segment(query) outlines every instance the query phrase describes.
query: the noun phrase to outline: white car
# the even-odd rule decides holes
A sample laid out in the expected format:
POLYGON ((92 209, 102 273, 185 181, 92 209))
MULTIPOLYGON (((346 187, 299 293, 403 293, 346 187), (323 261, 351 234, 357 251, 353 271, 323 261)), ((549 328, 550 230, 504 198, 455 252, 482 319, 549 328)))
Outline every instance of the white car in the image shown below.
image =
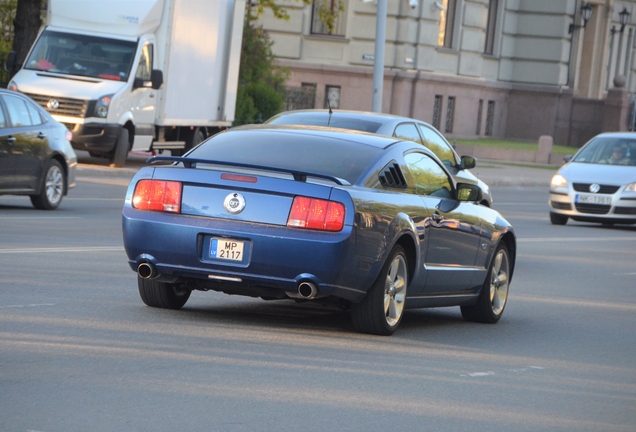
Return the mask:
POLYGON ((636 224, 636 133, 629 132, 605 133, 596 136, 583 146, 567 164, 563 166, 551 180, 549 200, 551 224, 564 225, 570 219, 577 221, 602 223, 607 225, 616 224, 636 224))

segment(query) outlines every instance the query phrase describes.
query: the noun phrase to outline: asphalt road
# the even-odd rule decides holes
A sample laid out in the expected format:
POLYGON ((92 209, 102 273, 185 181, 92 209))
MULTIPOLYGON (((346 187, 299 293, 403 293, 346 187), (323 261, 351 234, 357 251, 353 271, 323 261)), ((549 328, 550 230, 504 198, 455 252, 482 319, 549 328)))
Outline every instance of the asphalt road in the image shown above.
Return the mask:
POLYGON ((391 338, 356 334, 345 311, 286 302, 271 302, 210 292, 195 292, 181 312, 144 307, 137 293, 135 276, 126 263, 121 234, 121 209, 127 179, 122 175, 90 177, 87 170, 56 212, 33 210, 27 197, 0 197, 0 431, 320 431, 331 430, 354 431, 635 431, 636 419, 636 227, 611 228, 573 223, 560 227, 549 225, 546 187, 493 187, 497 207, 515 226, 519 239, 518 261, 504 318, 496 326, 463 322, 458 308, 407 311, 399 330, 391 338))

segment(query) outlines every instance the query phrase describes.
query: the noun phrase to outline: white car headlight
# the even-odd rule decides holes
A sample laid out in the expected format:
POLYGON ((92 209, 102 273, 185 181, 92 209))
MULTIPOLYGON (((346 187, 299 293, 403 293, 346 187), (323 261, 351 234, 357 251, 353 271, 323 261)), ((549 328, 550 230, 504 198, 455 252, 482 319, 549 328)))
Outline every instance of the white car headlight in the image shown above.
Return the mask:
POLYGON ((626 192, 636 192, 636 182, 630 184, 628 184, 625 189, 626 192))
POLYGON ((113 95, 107 95, 102 97, 97 101, 95 111, 96 116, 104 118, 106 118, 108 114, 108 110, 111 102, 111 99, 113 95))
POLYGON ((551 183, 551 187, 556 188, 567 187, 568 183, 566 178, 559 174, 555 174, 552 178, 551 183))

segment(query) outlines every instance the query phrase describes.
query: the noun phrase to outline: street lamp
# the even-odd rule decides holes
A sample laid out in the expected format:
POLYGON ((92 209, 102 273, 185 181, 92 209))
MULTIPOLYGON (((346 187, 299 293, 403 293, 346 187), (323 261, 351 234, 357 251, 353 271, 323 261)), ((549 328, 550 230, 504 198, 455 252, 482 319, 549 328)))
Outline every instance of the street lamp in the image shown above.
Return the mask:
POLYGON ((619 13, 619 18, 621 26, 620 31, 622 34, 624 30, 624 29, 631 14, 627 10, 625 6, 623 10, 623 11, 619 13))
POLYGON ((588 2, 581 7, 581 10, 583 14, 583 21, 584 21, 583 25, 579 25, 572 23, 569 27, 569 34, 573 33, 574 29, 584 28, 589 20, 591 16, 593 9, 592 7, 588 2))

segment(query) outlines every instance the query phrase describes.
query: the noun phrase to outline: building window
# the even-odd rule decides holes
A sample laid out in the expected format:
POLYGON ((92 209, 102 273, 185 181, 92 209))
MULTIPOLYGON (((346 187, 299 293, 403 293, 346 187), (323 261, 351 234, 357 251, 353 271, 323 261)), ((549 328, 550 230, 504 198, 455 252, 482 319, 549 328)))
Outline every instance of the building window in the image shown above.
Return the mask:
POLYGON ((476 135, 479 136, 481 133, 481 127, 483 111, 483 99, 480 99, 479 101, 477 117, 476 135))
POLYGON ((445 128, 445 132, 448 133, 452 133, 453 129, 454 110, 455 106, 455 97, 451 96, 448 98, 447 105, 446 121, 445 128))
POLYGON ((340 86, 331 86, 327 85, 325 88, 325 97, 324 108, 338 109, 340 108, 341 88, 340 86))
POLYGON ((489 0, 488 14, 488 18, 486 30, 486 39, 484 53, 492 55, 494 52, 495 31, 497 20, 498 8, 499 0, 489 0))
POLYGON ((340 0, 313 0, 312 11, 311 30, 311 34, 339 36, 345 36, 345 27, 347 14, 345 12, 344 1, 340 0), (331 30, 329 24, 333 24, 331 30))
POLYGON ((444 7, 440 10, 440 17, 438 39, 438 46, 448 48, 452 48, 455 16, 457 0, 442 0, 438 3, 444 7))
POLYGON ((493 131, 494 115, 495 105, 495 101, 489 100, 491 101, 488 101, 487 111, 486 126, 485 135, 488 136, 492 136, 493 131))
POLYGON ((432 125, 438 130, 440 129, 441 113, 442 106, 443 100, 443 96, 439 95, 435 95, 433 114, 432 125))

